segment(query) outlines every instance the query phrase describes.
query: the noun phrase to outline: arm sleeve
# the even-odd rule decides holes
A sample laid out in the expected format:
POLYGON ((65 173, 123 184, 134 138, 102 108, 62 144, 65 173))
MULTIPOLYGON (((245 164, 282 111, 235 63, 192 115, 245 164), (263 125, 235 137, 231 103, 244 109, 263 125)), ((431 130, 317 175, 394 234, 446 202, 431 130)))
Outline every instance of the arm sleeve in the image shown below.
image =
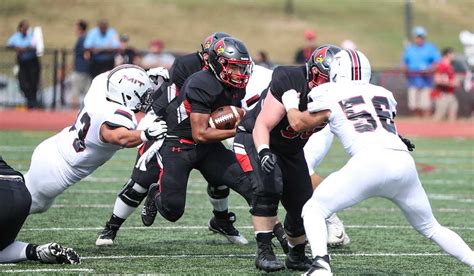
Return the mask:
POLYGON ((130 130, 134 130, 137 126, 137 122, 134 114, 129 111, 122 109, 116 109, 115 112, 109 115, 104 122, 104 123, 113 128, 124 127, 130 130))

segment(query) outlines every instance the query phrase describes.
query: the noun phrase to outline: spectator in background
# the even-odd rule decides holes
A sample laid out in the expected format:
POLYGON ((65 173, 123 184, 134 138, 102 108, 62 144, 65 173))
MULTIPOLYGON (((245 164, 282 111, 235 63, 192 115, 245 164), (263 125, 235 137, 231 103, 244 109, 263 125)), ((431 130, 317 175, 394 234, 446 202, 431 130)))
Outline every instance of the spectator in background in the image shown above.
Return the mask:
POLYGON ((310 30, 305 30, 304 35, 306 41, 306 45, 302 48, 297 51, 294 59, 294 63, 297 64, 304 64, 308 60, 312 53, 317 47, 316 42, 315 44, 316 39, 316 35, 314 31, 310 30))
POLYGON ((167 69, 170 69, 174 61, 174 56, 169 53, 163 52, 164 45, 161 40, 151 40, 148 53, 143 56, 142 62, 142 66, 144 69, 148 69, 156 67, 163 67, 167 69))
POLYGON ((269 59, 267 54, 265 51, 261 50, 262 51, 258 51, 257 54, 254 59, 255 64, 262 66, 268 69, 273 70, 275 66, 269 59))
POLYGON ((117 33, 113 28, 109 27, 108 22, 102 19, 98 21, 97 27, 89 31, 87 35, 84 43, 84 47, 91 53, 90 64, 90 74, 92 78, 93 78, 101 73, 105 72, 114 68, 115 60, 115 55, 119 46, 119 41, 117 33))
POLYGON ((18 26, 17 31, 8 39, 7 46, 16 50, 17 58, 17 62, 19 66, 18 78, 20 87, 27 101, 27 108, 36 108, 40 106, 37 100, 37 92, 40 79, 41 65, 36 52, 36 44, 33 38, 33 33, 28 31, 29 25, 26 20, 21 20, 18 26))
POLYGON ((129 39, 128 35, 124 34, 120 34, 120 46, 117 53, 115 57, 115 66, 121 65, 124 64, 138 64, 139 62, 139 56, 136 51, 133 47, 129 46, 129 39))
POLYGON ((413 29, 413 32, 415 42, 406 47, 403 56, 404 70, 406 74, 408 82, 408 106, 410 110, 420 117, 426 117, 430 115, 432 106, 431 103, 430 95, 433 85, 433 74, 437 63, 440 59, 440 55, 439 51, 435 45, 426 41, 426 31, 422 26, 418 26, 413 29))
POLYGON ((451 63, 454 58, 454 53, 452 48, 449 47, 442 50, 442 57, 436 68, 434 75, 435 90, 434 90, 436 97, 434 119, 435 121, 439 121, 443 119, 447 115, 448 119, 452 122, 456 120, 457 116, 458 108, 458 102, 455 93, 456 81, 454 69, 451 63))
POLYGON ((84 44, 86 38, 86 34, 88 25, 86 21, 80 19, 76 24, 76 33, 78 38, 74 47, 74 65, 73 72, 71 76, 71 100, 70 102, 72 107, 75 108, 79 107, 83 97, 87 91, 91 83, 91 79, 89 70, 89 66, 90 52, 85 51, 84 44))

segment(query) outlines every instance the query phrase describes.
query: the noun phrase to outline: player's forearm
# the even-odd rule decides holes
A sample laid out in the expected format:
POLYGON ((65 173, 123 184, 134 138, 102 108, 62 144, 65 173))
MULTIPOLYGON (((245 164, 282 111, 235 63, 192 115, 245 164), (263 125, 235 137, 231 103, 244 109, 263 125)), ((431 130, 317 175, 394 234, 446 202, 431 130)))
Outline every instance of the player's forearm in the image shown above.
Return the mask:
POLYGON ((289 109, 287 113, 287 117, 291 127, 296 131, 299 132, 311 130, 318 126, 322 125, 327 121, 327 117, 325 112, 310 113, 306 111, 302 112, 296 109, 289 109))
POLYGON ((133 130, 129 130, 127 131, 122 131, 116 134, 115 136, 110 143, 124 147, 128 148, 135 147, 143 143, 141 132, 143 131, 133 130))
POLYGON ((226 130, 215 129, 209 127, 203 130, 195 131, 192 133, 194 141, 201 144, 218 142, 226 139, 231 137, 235 137, 236 129, 226 130))
POLYGON ((257 150, 257 151, 263 147, 261 146, 265 147, 269 145, 270 135, 269 136, 270 130, 271 129, 269 129, 263 125, 256 124, 255 126, 252 134, 255 146, 257 150))

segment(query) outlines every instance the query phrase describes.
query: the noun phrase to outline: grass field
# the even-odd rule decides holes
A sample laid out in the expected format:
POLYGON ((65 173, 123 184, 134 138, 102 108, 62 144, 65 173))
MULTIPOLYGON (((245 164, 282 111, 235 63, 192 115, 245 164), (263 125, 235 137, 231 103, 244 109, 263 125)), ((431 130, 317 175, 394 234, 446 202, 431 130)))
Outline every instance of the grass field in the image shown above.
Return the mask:
MULTIPOLYGON (((258 274, 254 266, 255 243, 253 239, 249 213, 244 201, 233 193, 230 202, 232 209, 237 215, 237 226, 250 241, 248 246, 235 246, 228 243, 223 237, 212 234, 206 229, 207 221, 211 215, 211 208, 207 200, 204 180, 198 173, 194 173, 189 181, 186 213, 178 223, 169 223, 159 217, 152 228, 143 227, 137 211, 124 225, 117 238, 117 246, 97 249, 94 244, 98 232, 110 216, 116 193, 128 177, 136 153, 133 148, 120 152, 110 161, 85 180, 77 184, 57 198, 54 206, 47 213, 30 216, 19 235, 18 240, 36 243, 55 241, 75 248, 83 258, 83 263, 78 266, 46 265, 28 262, 10 266, 0 266, 0 272, 37 272, 41 269, 50 269, 54 272, 70 273, 87 272, 95 273, 230 274, 258 274)), ((331 250, 333 271, 337 274, 469 274, 469 269, 444 253, 436 246, 416 233, 408 224, 395 206, 386 200, 372 199, 340 213, 352 241, 349 247, 331 250)), ((436 139, 412 139, 416 145, 414 156, 418 164, 421 179, 430 198, 435 215, 441 224, 448 226, 460 234, 470 246, 474 248, 474 140, 436 139)), ((47 132, 15 132, 1 131, 0 136, 0 153, 12 165, 22 171, 28 170, 32 150, 41 140, 53 133, 47 132)), ((341 167, 347 158, 340 145, 336 143, 318 170, 324 177, 341 167)), ((293 271, 285 271, 280 274, 298 274, 293 271)), ((277 252, 283 261, 282 251, 277 247, 277 252)))

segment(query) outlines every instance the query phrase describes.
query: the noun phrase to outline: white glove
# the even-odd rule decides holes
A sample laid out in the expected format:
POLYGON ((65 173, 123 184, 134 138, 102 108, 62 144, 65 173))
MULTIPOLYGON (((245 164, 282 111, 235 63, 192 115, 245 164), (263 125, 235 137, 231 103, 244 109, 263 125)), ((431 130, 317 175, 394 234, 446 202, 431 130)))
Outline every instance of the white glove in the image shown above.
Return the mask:
POLYGON ((142 171, 147 171, 146 164, 155 156, 156 156, 158 164, 160 168, 163 168, 162 159, 160 153, 159 155, 159 150, 161 147, 164 141, 165 136, 162 138, 157 140, 142 154, 137 162, 135 167, 140 169, 142 171))
POLYGON ((287 91, 282 95, 282 101, 287 113, 289 109, 294 108, 298 110, 300 100, 299 99, 299 94, 296 90, 292 89, 287 91))
POLYGON ((153 89, 155 91, 161 86, 164 81, 169 80, 169 73, 167 69, 163 67, 157 67, 147 70, 147 73, 152 83, 153 89))
POLYGON ((145 130, 141 132, 141 137, 142 141, 146 142, 146 141, 162 139, 162 138, 166 137, 167 130, 167 126, 165 121, 157 119, 145 130))
POLYGON ((157 118, 157 117, 153 110, 151 108, 150 111, 146 113, 146 114, 140 121, 136 129, 139 130, 144 130, 148 128, 157 118))

